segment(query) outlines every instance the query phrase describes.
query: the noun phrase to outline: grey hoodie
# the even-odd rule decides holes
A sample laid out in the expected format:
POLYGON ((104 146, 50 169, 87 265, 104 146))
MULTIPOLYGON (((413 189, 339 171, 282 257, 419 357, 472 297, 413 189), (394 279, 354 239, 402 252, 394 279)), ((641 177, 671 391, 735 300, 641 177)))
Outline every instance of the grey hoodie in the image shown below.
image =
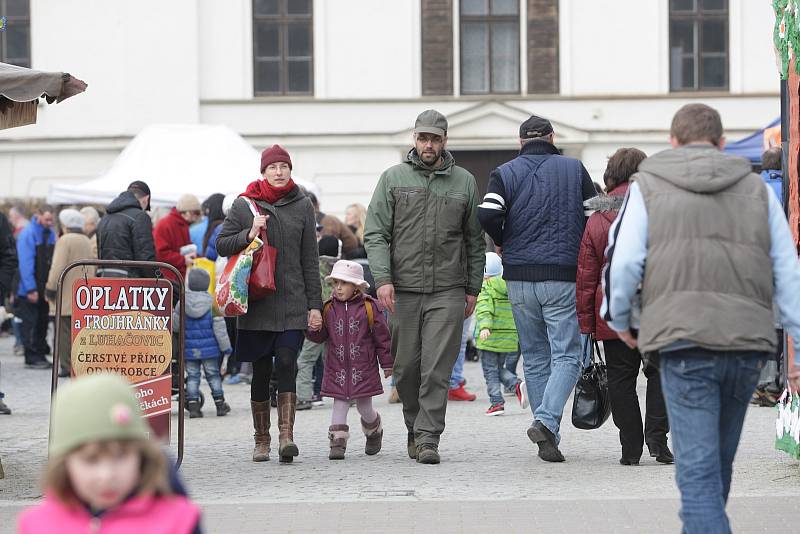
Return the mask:
POLYGON ((751 165, 746 159, 728 154, 707 145, 691 145, 684 147, 663 151, 644 160, 639 167, 639 181, 645 175, 652 175, 668 182, 683 190, 707 194, 720 192, 731 187, 746 177, 753 175, 751 165))

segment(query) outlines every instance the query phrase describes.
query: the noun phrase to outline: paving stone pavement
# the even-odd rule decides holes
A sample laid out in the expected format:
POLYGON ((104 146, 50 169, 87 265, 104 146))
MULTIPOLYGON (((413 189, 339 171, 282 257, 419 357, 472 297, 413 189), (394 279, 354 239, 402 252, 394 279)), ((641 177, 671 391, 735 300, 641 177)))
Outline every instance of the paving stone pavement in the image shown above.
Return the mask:
MULTIPOLYGON (((388 405, 386 395, 375 399, 385 425, 384 450, 375 457, 366 457, 356 410, 350 411, 351 439, 345 461, 332 462, 327 459, 327 435, 332 401, 324 407, 298 413, 295 436, 302 455, 291 465, 251 462, 252 426, 249 410, 249 385, 224 386, 233 412, 222 419, 213 415, 213 406, 206 405, 204 419, 186 420, 186 447, 181 473, 193 498, 203 506, 205 527, 210 532, 479 532, 502 530, 510 532, 679 532, 678 499, 673 467, 660 465, 646 456, 639 467, 620 467, 618 435, 611 421, 596 431, 580 431, 570 426, 567 405, 561 448, 568 461, 562 464, 547 464, 539 460, 525 433, 532 417, 507 398, 507 414, 496 417, 483 416, 488 403, 479 363, 466 363, 467 388, 478 394, 476 403, 449 403, 446 431, 441 442, 442 463, 437 466, 420 466, 405 456, 405 434, 400 405, 388 405)), ((11 355, 12 340, 3 337, 0 341, 0 386, 14 414, 0 417, 0 452, 7 477, 0 481, 0 532, 12 532, 16 513, 42 495, 37 483, 45 462, 49 405, 49 372, 23 369, 22 358, 11 355)), ((800 469, 797 462, 772 449, 774 410, 750 408, 735 466, 729 511, 736 532, 800 532, 800 469)))

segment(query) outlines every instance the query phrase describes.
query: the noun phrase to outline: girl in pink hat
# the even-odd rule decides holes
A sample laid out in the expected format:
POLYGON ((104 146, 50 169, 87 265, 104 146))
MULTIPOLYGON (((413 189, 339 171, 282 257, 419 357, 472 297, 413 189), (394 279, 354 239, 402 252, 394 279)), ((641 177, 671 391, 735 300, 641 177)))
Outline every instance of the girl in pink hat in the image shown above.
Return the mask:
POLYGON ((365 454, 376 455, 381 449, 383 432, 380 416, 372 406, 372 397, 383 394, 379 365, 385 378, 391 377, 393 361, 390 350, 391 341, 387 321, 377 301, 364 293, 369 286, 365 280, 362 266, 354 261, 340 260, 335 265, 326 280, 333 288, 332 298, 323 307, 323 328, 318 331, 308 331, 306 335, 311 341, 319 343, 326 342, 326 354, 324 364, 324 376, 321 395, 334 398, 331 426, 329 430, 330 449, 329 460, 344 459, 349 433, 347 418, 351 400, 355 400, 357 409, 361 417, 361 426, 366 438, 365 454))

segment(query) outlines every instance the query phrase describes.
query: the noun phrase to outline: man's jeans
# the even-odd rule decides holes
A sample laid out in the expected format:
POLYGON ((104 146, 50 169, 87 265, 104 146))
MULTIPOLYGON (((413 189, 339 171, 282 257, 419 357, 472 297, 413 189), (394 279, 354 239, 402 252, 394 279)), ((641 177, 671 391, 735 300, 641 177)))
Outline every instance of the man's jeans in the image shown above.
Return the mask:
POLYGON ((505 363, 510 356, 516 356, 516 353, 501 353, 484 350, 479 350, 480 359, 490 401, 492 405, 497 404, 503 404, 504 400, 502 395, 501 384, 507 389, 514 390, 518 381, 518 377, 506 368, 505 363))
POLYGON ((459 388, 462 380, 464 379, 463 374, 463 368, 465 361, 467 340, 469 333, 470 320, 469 318, 463 322, 460 350, 451 374, 450 383, 450 389, 455 389, 459 388))
POLYGON ((517 352, 508 353, 505 363, 505 367, 508 371, 517 376, 517 369, 519 360, 521 355, 519 351, 517 352))
POLYGON ((574 282, 550 281, 535 282, 519 281, 508 281, 507 286, 515 322, 519 334, 526 385, 534 418, 543 424, 555 435, 556 441, 560 441, 560 423, 565 405, 579 377, 581 368, 581 345, 576 310, 576 287, 574 282))
POLYGON ((683 534, 726 534, 731 532, 725 508, 730 488, 733 462, 738 445, 746 411, 761 371, 770 354, 758 352, 723 352, 694 348, 661 353, 661 380, 670 423, 676 461, 676 480, 681 493, 682 505, 680 515, 683 521, 683 534))
POLYGON ((212 396, 214 400, 222 399, 224 396, 219 366, 219 358, 209 358, 201 360, 185 360, 185 366, 187 371, 188 377, 186 388, 186 397, 188 401, 194 401, 199 400, 200 396, 201 363, 207 381, 212 392, 212 396))

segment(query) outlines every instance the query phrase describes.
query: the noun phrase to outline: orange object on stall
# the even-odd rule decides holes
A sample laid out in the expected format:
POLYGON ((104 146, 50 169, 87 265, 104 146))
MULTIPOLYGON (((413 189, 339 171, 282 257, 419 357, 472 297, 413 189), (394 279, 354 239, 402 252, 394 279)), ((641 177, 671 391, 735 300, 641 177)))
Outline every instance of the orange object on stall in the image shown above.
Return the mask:
MULTIPOLYGON (((789 103, 789 135, 788 168, 784 175, 788 181, 789 194, 788 199, 788 218, 791 231, 796 246, 800 252, 800 178, 799 174, 800 152, 800 75, 795 72, 794 60, 792 60, 789 67, 789 74, 787 82, 787 88, 789 103)), ((787 347, 789 367, 793 367, 794 355, 793 343, 789 342, 787 347)))

